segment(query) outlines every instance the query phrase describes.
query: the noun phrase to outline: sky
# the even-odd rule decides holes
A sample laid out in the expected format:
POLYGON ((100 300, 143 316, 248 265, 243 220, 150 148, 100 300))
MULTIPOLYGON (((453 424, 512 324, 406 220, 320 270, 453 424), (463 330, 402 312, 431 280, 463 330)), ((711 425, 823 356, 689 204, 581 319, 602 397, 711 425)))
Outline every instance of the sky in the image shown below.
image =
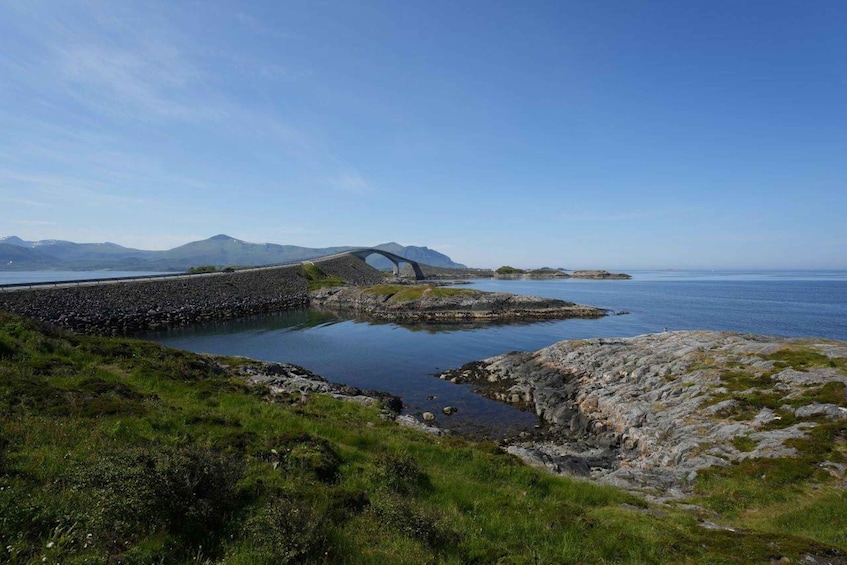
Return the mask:
POLYGON ((144 249, 165 249, 222 233, 244 240, 306 246, 373 245, 389 241, 431 247, 471 266, 595 268, 847 268, 847 2, 840 0, 568 1, 430 0, 251 2, 3 0, 0 4, 0 236, 114 243, 144 249))

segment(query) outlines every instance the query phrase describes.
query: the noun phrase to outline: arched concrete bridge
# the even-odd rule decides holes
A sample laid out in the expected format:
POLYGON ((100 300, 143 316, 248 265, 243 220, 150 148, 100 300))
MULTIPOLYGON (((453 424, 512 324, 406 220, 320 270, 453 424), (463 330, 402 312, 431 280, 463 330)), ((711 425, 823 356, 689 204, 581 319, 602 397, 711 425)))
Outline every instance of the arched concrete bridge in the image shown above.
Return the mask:
POLYGON ((399 276, 400 264, 405 263, 410 265, 414 273, 416 280, 423 280, 425 277, 420 267, 419 263, 390 252, 374 248, 360 248, 348 250, 328 256, 314 258, 309 260, 311 262, 319 262, 322 260, 327 260, 349 255, 356 257, 365 261, 370 255, 375 254, 381 255, 391 261, 394 266, 394 274, 399 276))

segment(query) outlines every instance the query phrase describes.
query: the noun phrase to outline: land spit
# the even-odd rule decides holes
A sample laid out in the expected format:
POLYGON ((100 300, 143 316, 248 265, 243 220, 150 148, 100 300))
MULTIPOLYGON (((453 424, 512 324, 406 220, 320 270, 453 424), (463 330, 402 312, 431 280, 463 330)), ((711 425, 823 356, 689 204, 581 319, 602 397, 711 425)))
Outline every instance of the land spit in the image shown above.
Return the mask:
POLYGON ((431 285, 379 285, 365 288, 346 287, 324 288, 311 294, 310 305, 345 312, 350 312, 376 320, 406 322, 462 322, 504 320, 533 320, 575 318, 600 318, 609 313, 605 310, 555 299, 467 289, 447 288, 431 285))
MULTIPOLYGON (((627 338, 563 341, 533 353, 513 352, 472 363, 440 375, 442 379, 469 384, 484 396, 533 411, 549 426, 536 437, 517 437, 505 442, 507 450, 532 464, 542 466, 555 473, 580 476, 665 500, 688 496, 699 473, 712 466, 726 466, 752 458, 795 458, 818 427, 840 425, 833 435, 844 443, 843 431, 847 423, 847 343, 808 339, 794 339, 705 331, 681 331, 627 338)), ((803 460, 844 483, 847 461, 839 451, 827 446, 820 460, 803 460)))

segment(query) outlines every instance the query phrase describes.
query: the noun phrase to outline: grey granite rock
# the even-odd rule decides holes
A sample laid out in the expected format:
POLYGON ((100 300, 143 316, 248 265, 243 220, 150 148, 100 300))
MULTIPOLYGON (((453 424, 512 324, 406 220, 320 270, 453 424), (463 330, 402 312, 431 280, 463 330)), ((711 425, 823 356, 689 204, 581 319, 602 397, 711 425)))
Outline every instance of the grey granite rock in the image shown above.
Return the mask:
POLYGON ((826 404, 814 403, 809 405, 798 407, 794 412, 796 417, 801 418, 806 418, 814 416, 824 416, 831 419, 842 419, 847 418, 847 408, 838 406, 833 404, 826 404))
POLYGON ((847 375, 838 363, 819 367, 786 368, 769 357, 791 348, 806 348, 834 359, 847 354, 847 344, 708 331, 682 331, 646 335, 633 338, 564 341, 532 353, 513 351, 439 375, 445 380, 472 385, 478 393, 537 413, 560 438, 552 444, 516 438, 507 449, 525 460, 555 472, 587 476, 597 481, 661 497, 685 496, 701 469, 753 457, 788 457, 797 455, 789 440, 805 437, 815 426, 814 417, 841 418, 847 416, 847 398, 843 406, 813 402, 813 393, 828 383, 847 383, 847 375), (578 459, 588 448, 572 449, 576 444, 609 451, 587 472, 578 459), (783 399, 785 405, 778 410, 750 404, 744 399, 757 394, 783 399), (780 423, 786 413, 801 421, 787 427, 780 423), (743 452, 735 443, 741 437, 749 444, 743 452))

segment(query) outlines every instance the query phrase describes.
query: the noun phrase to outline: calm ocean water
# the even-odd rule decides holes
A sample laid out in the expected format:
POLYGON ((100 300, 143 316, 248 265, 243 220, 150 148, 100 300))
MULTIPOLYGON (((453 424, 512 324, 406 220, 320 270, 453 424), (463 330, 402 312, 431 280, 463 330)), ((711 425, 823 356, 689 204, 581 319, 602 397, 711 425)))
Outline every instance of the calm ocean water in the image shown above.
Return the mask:
POLYGON ((546 281, 476 281, 475 288, 558 298, 629 313, 596 320, 568 320, 521 324, 471 326, 403 326, 345 319, 332 314, 306 310, 235 320, 151 334, 142 337, 191 351, 243 356, 300 364, 332 381, 391 392, 402 397, 410 414, 428 410, 438 414, 444 405, 458 406, 459 414, 439 418, 439 424, 467 431, 519 430, 537 423, 534 416, 476 396, 468 388, 448 383, 430 376, 445 369, 512 350, 534 350, 564 339, 637 335, 669 329, 710 329, 790 336, 811 336, 847 340, 847 271, 787 271, 749 272, 727 271, 642 271, 625 281, 550 280, 546 281))

